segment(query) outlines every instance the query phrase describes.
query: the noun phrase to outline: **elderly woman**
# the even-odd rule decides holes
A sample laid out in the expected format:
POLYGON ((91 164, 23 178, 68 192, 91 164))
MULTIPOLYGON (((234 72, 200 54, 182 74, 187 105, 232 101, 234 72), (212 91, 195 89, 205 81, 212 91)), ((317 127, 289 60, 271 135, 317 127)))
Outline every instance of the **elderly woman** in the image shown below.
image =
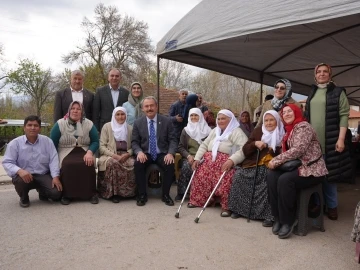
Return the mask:
POLYGON ((177 189, 177 195, 175 199, 177 201, 181 201, 192 174, 192 170, 191 167, 194 161, 195 155, 199 147, 202 142, 210 133, 211 129, 206 122, 200 109, 196 108, 192 108, 189 112, 188 123, 181 133, 180 139, 178 147, 178 151, 182 158, 182 165, 178 182, 177 189))
POLYGON ((239 116, 239 121, 240 127, 243 131, 248 138, 250 135, 254 129, 254 128, 250 120, 250 115, 248 111, 242 111, 239 116))
POLYGON ((195 94, 191 94, 187 96, 185 101, 185 105, 183 113, 183 121, 186 126, 188 122, 189 113, 190 109, 198 107, 196 105, 196 104, 198 100, 198 96, 195 94))
POLYGON ((96 178, 94 153, 98 150, 99 144, 98 132, 92 121, 85 118, 82 103, 75 101, 70 104, 67 119, 60 119, 56 122, 51 131, 50 137, 58 151, 61 171, 59 176, 63 186, 63 196, 60 202, 64 205, 68 205, 73 198, 86 199, 90 199, 91 204, 98 204, 98 199, 96 189, 96 178))
POLYGON ((284 122, 286 133, 282 142, 282 153, 271 160, 268 165, 270 169, 266 177, 268 187, 269 199, 272 213, 275 218, 275 222, 272 229, 273 233, 281 239, 289 237, 297 223, 296 216, 296 205, 297 191, 320 183, 324 180, 325 176, 328 172, 325 165, 323 158, 320 144, 315 131, 309 123, 305 121, 302 115, 302 110, 294 104, 288 104, 282 109, 280 114, 284 122), (297 159, 301 161, 300 166, 291 171, 282 171, 281 168, 277 169, 276 168, 288 161, 297 159))
POLYGON ((269 110, 274 110, 278 112, 279 111, 287 104, 294 104, 301 108, 301 104, 297 102, 291 97, 292 93, 292 88, 291 84, 289 80, 283 78, 276 81, 274 87, 274 98, 265 102, 263 105, 260 117, 256 127, 258 127, 262 125, 263 117, 264 113, 269 110))
MULTIPOLYGON (((239 128, 239 124, 232 112, 228 110, 220 110, 217 116, 217 126, 211 131, 209 135, 200 146, 195 156, 192 168, 197 170, 194 176, 191 188, 190 201, 187 207, 202 207, 205 203, 219 180, 223 172, 227 172, 223 178, 220 185, 214 195, 221 198, 221 217, 229 217, 231 214, 228 207, 228 197, 230 190, 233 175, 235 171, 234 166, 242 162, 245 157, 242 151, 242 147, 246 143, 247 138, 243 131, 239 128), (199 164, 201 159, 203 159, 203 163, 199 164)), ((215 203, 213 197, 212 203, 215 203)))
POLYGON ((322 148, 322 152, 325 156, 326 165, 329 171, 326 182, 324 182, 323 189, 325 201, 327 207, 329 219, 334 220, 338 219, 337 206, 337 187, 336 182, 340 182, 347 178, 351 177, 352 164, 348 147, 345 147, 345 140, 348 124, 348 120, 350 108, 344 88, 336 86, 331 80, 332 71, 330 66, 326 64, 320 64, 315 67, 315 79, 316 85, 313 85, 311 92, 308 97, 306 104, 305 116, 314 129, 319 139, 322 148))
POLYGON ((100 157, 98 163, 99 172, 98 183, 98 191, 101 197, 107 199, 111 199, 114 203, 118 203, 122 197, 131 197, 135 196, 135 191, 136 187, 135 178, 133 170, 135 160, 132 156, 131 142, 132 126, 126 123, 127 115, 126 109, 122 107, 116 107, 113 111, 111 122, 105 124, 102 129, 100 140, 100 157))
POLYGON ((241 216, 248 217, 253 187, 255 183, 255 190, 250 218, 255 219, 264 220, 263 226, 267 227, 272 226, 272 220, 271 209, 268 200, 267 189, 267 185, 265 180, 267 172, 267 164, 275 155, 280 153, 282 139, 285 133, 283 124, 278 113, 272 109, 264 113, 263 126, 255 128, 242 150, 246 159, 242 162, 241 166, 236 169, 234 176, 229 198, 229 209, 233 212, 231 218, 238 218, 241 216), (257 150, 260 150, 259 160, 257 170, 256 168, 257 150), (257 176, 254 184, 254 178, 255 174, 257 176))
POLYGON ((139 118, 143 115, 143 113, 141 109, 141 102, 143 98, 143 94, 142 85, 138 82, 133 82, 131 85, 131 92, 128 97, 128 101, 123 104, 122 106, 126 109, 127 113, 127 115, 126 122, 131 125, 133 125, 134 121, 139 118))

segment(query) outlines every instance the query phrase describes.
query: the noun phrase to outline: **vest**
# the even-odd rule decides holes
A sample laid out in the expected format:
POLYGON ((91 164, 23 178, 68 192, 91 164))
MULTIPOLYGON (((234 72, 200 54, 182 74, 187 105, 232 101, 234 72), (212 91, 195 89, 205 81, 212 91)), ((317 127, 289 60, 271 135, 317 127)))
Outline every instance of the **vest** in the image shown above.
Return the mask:
MULTIPOLYGON (((335 151, 336 142, 337 142, 340 130, 339 103, 341 93, 346 91, 344 88, 335 86, 333 83, 329 83, 326 94, 326 101, 325 138, 325 159, 327 170, 328 168, 329 173, 326 177, 328 182, 347 182, 351 181, 352 173, 352 163, 349 150, 349 143, 345 138, 345 148, 343 152, 339 153, 335 151)), ((307 100, 305 114, 306 119, 310 122, 310 103, 318 88, 316 85, 313 85, 311 92, 307 100)))

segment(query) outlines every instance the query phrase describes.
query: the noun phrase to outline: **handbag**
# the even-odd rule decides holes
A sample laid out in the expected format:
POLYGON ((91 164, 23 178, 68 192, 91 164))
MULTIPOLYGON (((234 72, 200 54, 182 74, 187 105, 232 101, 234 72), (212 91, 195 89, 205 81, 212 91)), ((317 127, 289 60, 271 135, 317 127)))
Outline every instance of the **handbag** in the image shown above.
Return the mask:
POLYGON ((296 169, 302 165, 302 163, 300 159, 293 159, 295 160, 291 160, 284 163, 278 167, 278 169, 283 171, 288 172, 292 171, 296 169))
MULTIPOLYGON (((283 171, 288 172, 292 171, 296 169, 302 165, 302 161, 299 159, 296 159, 285 162, 277 168, 283 171)), ((322 158, 322 155, 320 155, 317 159, 312 161, 307 164, 306 165, 306 166, 310 166, 315 163, 322 158)))

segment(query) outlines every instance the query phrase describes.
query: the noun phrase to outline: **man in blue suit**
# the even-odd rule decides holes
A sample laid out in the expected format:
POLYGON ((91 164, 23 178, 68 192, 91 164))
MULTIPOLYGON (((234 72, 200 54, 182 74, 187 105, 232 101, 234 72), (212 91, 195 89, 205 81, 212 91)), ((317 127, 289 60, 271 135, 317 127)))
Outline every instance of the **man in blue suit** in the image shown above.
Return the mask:
POLYGON ((134 166, 135 177, 138 190, 137 205, 141 206, 145 205, 147 201, 146 186, 147 182, 146 177, 146 170, 149 165, 156 164, 164 171, 164 181, 162 185, 162 201, 169 206, 175 205, 169 194, 174 175, 174 158, 177 148, 177 141, 174 135, 172 123, 168 117, 157 114, 158 106, 157 101, 153 96, 148 96, 142 102, 142 108, 145 114, 145 115, 134 122, 132 137, 132 147, 133 151, 136 156, 136 160, 134 166))

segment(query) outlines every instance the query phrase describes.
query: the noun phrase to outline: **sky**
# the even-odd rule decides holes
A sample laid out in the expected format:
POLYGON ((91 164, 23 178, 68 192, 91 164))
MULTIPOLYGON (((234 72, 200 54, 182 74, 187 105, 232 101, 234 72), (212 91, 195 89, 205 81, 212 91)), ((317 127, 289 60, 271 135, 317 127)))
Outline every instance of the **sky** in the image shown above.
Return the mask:
MULTIPOLYGON (((79 65, 78 63, 68 64, 63 64, 60 57, 74 50, 78 46, 83 45, 84 39, 84 35, 80 25, 85 17, 93 21, 95 6, 101 2, 97 0, 1 0, 0 4, 0 42, 3 46, 5 63, 1 66, 8 70, 16 68, 20 58, 28 58, 33 60, 40 64, 44 69, 50 68, 56 73, 62 72, 64 68, 77 69, 79 65)), ((202 0, 183 0, 179 1, 159 0, 119 0, 115 1, 107 0, 100 1, 107 6, 111 5, 116 6, 122 15, 129 15, 140 21, 146 22, 149 27, 148 31, 152 44, 155 48, 158 41, 183 17, 202 0)), ((196 68, 190 68, 194 71, 200 70, 196 68)), ((295 99, 304 99, 300 96, 295 99)))
MULTIPOLYGON (((85 15, 88 19, 93 20, 95 7, 100 1, 94 0, 1 0, 0 17, 1 17, 0 30, 0 43, 4 48, 5 68, 10 69, 15 68, 20 58, 29 58, 41 64, 43 68, 50 68, 56 72, 61 72, 65 68, 76 69, 78 64, 62 64, 61 57, 83 44, 84 36, 80 25, 85 15)), ((140 21, 146 22, 149 27, 148 32, 153 46, 156 47, 157 42, 185 15, 202 0, 185 0, 177 1, 155 0, 121 0, 115 1, 101 0, 107 6, 116 6, 122 15, 129 15, 140 21)))

